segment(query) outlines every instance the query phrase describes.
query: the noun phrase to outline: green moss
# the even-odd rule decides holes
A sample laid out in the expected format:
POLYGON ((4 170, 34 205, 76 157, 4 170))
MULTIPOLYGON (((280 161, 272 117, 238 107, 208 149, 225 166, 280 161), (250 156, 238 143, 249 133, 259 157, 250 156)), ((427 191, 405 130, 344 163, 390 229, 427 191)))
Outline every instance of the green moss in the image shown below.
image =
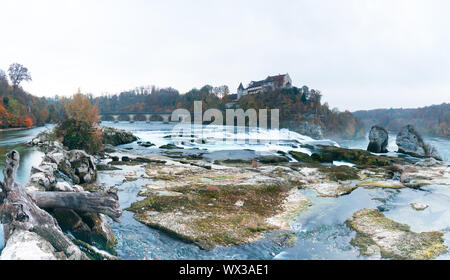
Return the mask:
POLYGON ((78 239, 72 238, 71 237, 72 242, 79 247, 81 251, 82 251, 92 260, 120 260, 119 258, 111 255, 101 254, 96 251, 92 246, 85 242, 78 239))
POLYGON ((289 154, 295 159, 300 162, 313 163, 317 163, 318 161, 312 158, 312 157, 305 153, 294 151, 290 151, 289 154))
POLYGON ((217 245, 224 246, 228 246, 240 244, 244 240, 252 239, 259 233, 274 229, 276 228, 268 224, 262 219, 255 215, 243 214, 245 215, 230 215, 224 216, 212 215, 194 222, 194 226, 197 231, 204 234, 195 238, 194 242, 198 244, 205 244, 209 243, 212 248, 217 245))
POLYGON ((312 159, 318 162, 325 163, 333 163, 333 156, 331 154, 327 153, 322 154, 316 153, 315 153, 311 155, 311 157, 312 159))
POLYGON ((336 165, 328 166, 323 166, 321 165, 317 167, 319 171, 327 175, 327 178, 332 181, 341 181, 354 180, 358 180, 359 178, 358 171, 354 168, 347 166, 334 166, 336 165))
POLYGON ((240 167, 247 166, 251 166, 253 162, 253 160, 243 159, 228 159, 224 160, 218 160, 214 161, 215 164, 222 165, 226 165, 240 167))
POLYGON ((352 220, 348 221, 347 225, 355 230, 357 233, 356 237, 350 242, 360 248, 362 254, 367 254, 367 248, 372 245, 377 245, 380 249, 382 258, 403 259, 410 259, 414 260, 421 259, 432 259, 448 251, 445 246, 442 232, 428 232, 416 233, 411 231, 409 226, 390 220, 377 210, 369 209, 363 209, 354 214, 352 220), (380 236, 383 236, 383 242, 378 242, 380 236))
POLYGON ((100 171, 111 171, 120 170, 122 169, 109 165, 105 165, 101 164, 103 165, 96 165, 97 170, 100 171))
POLYGON ((404 161, 403 159, 391 157, 380 156, 374 155, 367 151, 358 149, 348 149, 339 147, 319 145, 320 153, 323 157, 327 157, 331 158, 335 161, 346 161, 363 167, 368 166, 390 166, 394 163, 399 163, 404 161))
POLYGON ((127 210, 134 212, 137 219, 143 221, 149 226, 159 228, 177 235, 181 238, 195 243, 206 250, 218 245, 228 246, 242 243, 257 237, 263 232, 276 229, 276 227, 267 223, 265 219, 274 215, 282 209, 282 204, 287 195, 287 188, 279 185, 246 186, 220 186, 213 190, 199 185, 170 188, 170 190, 182 194, 178 196, 164 196, 149 192, 144 200, 133 203, 127 210), (181 213, 185 216, 192 215, 189 224, 184 224, 196 234, 190 235, 175 231, 162 226, 146 213, 150 211, 161 213, 181 213), (237 201, 244 201, 243 205, 239 207, 235 205, 237 201))

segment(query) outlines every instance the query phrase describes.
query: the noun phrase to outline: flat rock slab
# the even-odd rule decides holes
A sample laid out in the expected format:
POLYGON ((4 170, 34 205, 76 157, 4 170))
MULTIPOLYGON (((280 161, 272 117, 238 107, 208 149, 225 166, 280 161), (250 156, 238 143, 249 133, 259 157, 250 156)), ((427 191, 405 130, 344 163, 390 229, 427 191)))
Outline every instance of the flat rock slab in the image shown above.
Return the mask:
POLYGON ((364 209, 354 213, 352 219, 347 222, 348 226, 356 231, 358 235, 350 242, 354 245, 360 248, 363 255, 371 255, 371 252, 376 252, 379 250, 374 250, 374 246, 378 247, 383 258, 400 259, 414 260, 429 259, 433 259, 442 254, 448 252, 444 242, 443 233, 438 231, 417 233, 411 231, 408 225, 398 223, 387 218, 383 214, 376 210, 372 209, 364 209))
POLYGON ((137 220, 151 227, 157 228, 175 235, 180 238, 194 243, 204 249, 211 249, 217 246, 231 246, 244 243, 249 243, 263 237, 263 233, 275 230, 290 230, 290 220, 311 205, 307 197, 301 194, 294 178, 299 175, 294 171, 285 167, 274 168, 270 166, 262 167, 257 170, 237 168, 215 169, 209 170, 185 164, 179 165, 171 165, 151 164, 146 166, 145 174, 156 183, 144 186, 139 194, 146 199, 132 204, 128 210, 134 212, 137 220))

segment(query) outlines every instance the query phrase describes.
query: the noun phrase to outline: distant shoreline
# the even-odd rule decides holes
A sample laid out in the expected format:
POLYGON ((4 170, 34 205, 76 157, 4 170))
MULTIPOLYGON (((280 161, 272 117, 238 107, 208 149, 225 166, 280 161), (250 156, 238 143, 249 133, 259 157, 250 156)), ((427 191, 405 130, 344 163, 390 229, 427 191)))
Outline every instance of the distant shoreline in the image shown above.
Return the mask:
POLYGON ((15 131, 24 130, 36 128, 36 126, 31 126, 33 127, 22 127, 12 128, 8 128, 0 129, 0 132, 9 131, 15 131))

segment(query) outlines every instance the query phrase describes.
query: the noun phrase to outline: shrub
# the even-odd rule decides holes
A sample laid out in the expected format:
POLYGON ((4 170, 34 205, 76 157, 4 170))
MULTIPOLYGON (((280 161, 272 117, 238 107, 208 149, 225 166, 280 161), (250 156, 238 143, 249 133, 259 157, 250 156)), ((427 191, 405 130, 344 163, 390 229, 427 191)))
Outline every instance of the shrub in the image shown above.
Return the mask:
POLYGON ((101 129, 97 123, 98 121, 98 113, 97 106, 91 105, 89 97, 80 93, 76 93, 70 102, 65 105, 66 116, 55 129, 56 136, 62 138, 62 144, 70 149, 82 149, 91 154, 98 152, 103 149, 102 133, 101 129))
POLYGON ((56 134, 58 137, 62 137, 62 144, 70 149, 80 149, 84 150, 89 153, 95 153, 101 150, 103 146, 102 141, 102 136, 101 129, 97 127, 85 122, 72 119, 66 119, 60 123, 56 129, 56 134))

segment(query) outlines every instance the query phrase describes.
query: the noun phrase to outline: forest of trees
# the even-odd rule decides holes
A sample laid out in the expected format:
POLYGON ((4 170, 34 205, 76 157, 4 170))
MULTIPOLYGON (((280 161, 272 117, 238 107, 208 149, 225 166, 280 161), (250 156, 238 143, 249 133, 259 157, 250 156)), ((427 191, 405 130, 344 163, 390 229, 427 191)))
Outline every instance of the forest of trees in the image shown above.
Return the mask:
POLYGON ((110 113, 144 112, 163 113, 171 113, 174 109, 183 108, 193 111, 193 101, 203 101, 204 109, 215 108, 224 109, 226 104, 232 100, 226 93, 223 99, 218 97, 218 91, 223 90, 225 93, 229 89, 225 86, 215 88, 211 86, 207 85, 199 89, 193 89, 185 94, 181 94, 176 90, 172 88, 164 88, 160 89, 155 87, 139 88, 129 91, 123 92, 118 95, 107 95, 95 98, 94 101, 97 105, 101 114, 110 113))
POLYGON ((301 88, 294 87, 289 89, 283 89, 256 94, 247 95, 239 99, 239 106, 244 109, 252 108, 259 109, 280 108, 280 126, 288 128, 295 131, 297 126, 302 122, 308 122, 320 126, 324 132, 324 136, 332 138, 342 138, 346 139, 364 137, 364 124, 353 116, 349 111, 340 112, 336 109, 331 110, 327 102, 321 103, 322 96, 321 92, 305 86, 301 88))
MULTIPOLYGON (((364 128, 363 123, 359 121, 349 112, 342 112, 330 109, 327 103, 321 104, 321 92, 305 87, 268 91, 257 94, 244 96, 233 105, 246 110, 252 108, 257 109, 280 109, 280 126, 294 129, 301 122, 309 122, 321 126, 326 136, 332 136, 342 138, 364 137, 364 128)), ((207 85, 199 89, 193 89, 185 94, 181 94, 176 90, 172 88, 159 89, 154 87, 148 88, 139 88, 131 91, 123 92, 118 95, 110 95, 98 97, 93 100, 97 105, 101 114, 108 113, 167 112, 169 113, 178 108, 184 108, 193 112, 194 101, 202 101, 204 110, 215 108, 224 111, 233 100, 227 86, 215 87, 207 85)))
POLYGON ((356 117, 362 120, 368 128, 376 124, 386 128, 388 130, 396 133, 404 126, 411 123, 420 133, 432 136, 449 137, 450 135, 450 103, 443 103, 443 104, 414 109, 382 109, 363 111, 358 111, 353 113, 356 117))
POLYGON ((50 101, 43 97, 39 98, 25 92, 20 86, 21 82, 31 81, 31 75, 26 67, 16 63, 13 63, 8 70, 8 75, 2 70, 0 68, 0 128, 3 129, 7 128, 28 127, 43 125, 48 122, 55 122, 59 119, 56 113, 57 109, 57 103, 50 101))
MULTIPOLYGON (((207 85, 199 89, 193 89, 184 94, 180 94, 176 89, 170 88, 142 87, 115 95, 107 95, 95 98, 91 95, 87 95, 86 99, 99 110, 100 114, 111 113, 134 113, 138 112, 169 113, 178 108, 183 108, 193 112, 194 101, 203 101, 203 110, 214 108, 224 111, 231 105, 232 108, 252 109, 280 109, 280 126, 295 130, 300 123, 307 122, 321 127, 325 136, 339 138, 351 138, 364 136, 364 125, 349 112, 340 112, 336 109, 331 110, 327 103, 322 104, 320 91, 314 90, 307 87, 276 90, 245 96, 236 101, 227 86, 214 87, 207 85)), ((0 128, 30 127, 42 125, 46 123, 59 123, 67 120, 68 105, 73 98, 58 97, 50 98, 39 98, 25 92, 19 85, 23 82, 31 81, 31 75, 26 67, 16 63, 9 66, 8 75, 0 69, 0 128)))

